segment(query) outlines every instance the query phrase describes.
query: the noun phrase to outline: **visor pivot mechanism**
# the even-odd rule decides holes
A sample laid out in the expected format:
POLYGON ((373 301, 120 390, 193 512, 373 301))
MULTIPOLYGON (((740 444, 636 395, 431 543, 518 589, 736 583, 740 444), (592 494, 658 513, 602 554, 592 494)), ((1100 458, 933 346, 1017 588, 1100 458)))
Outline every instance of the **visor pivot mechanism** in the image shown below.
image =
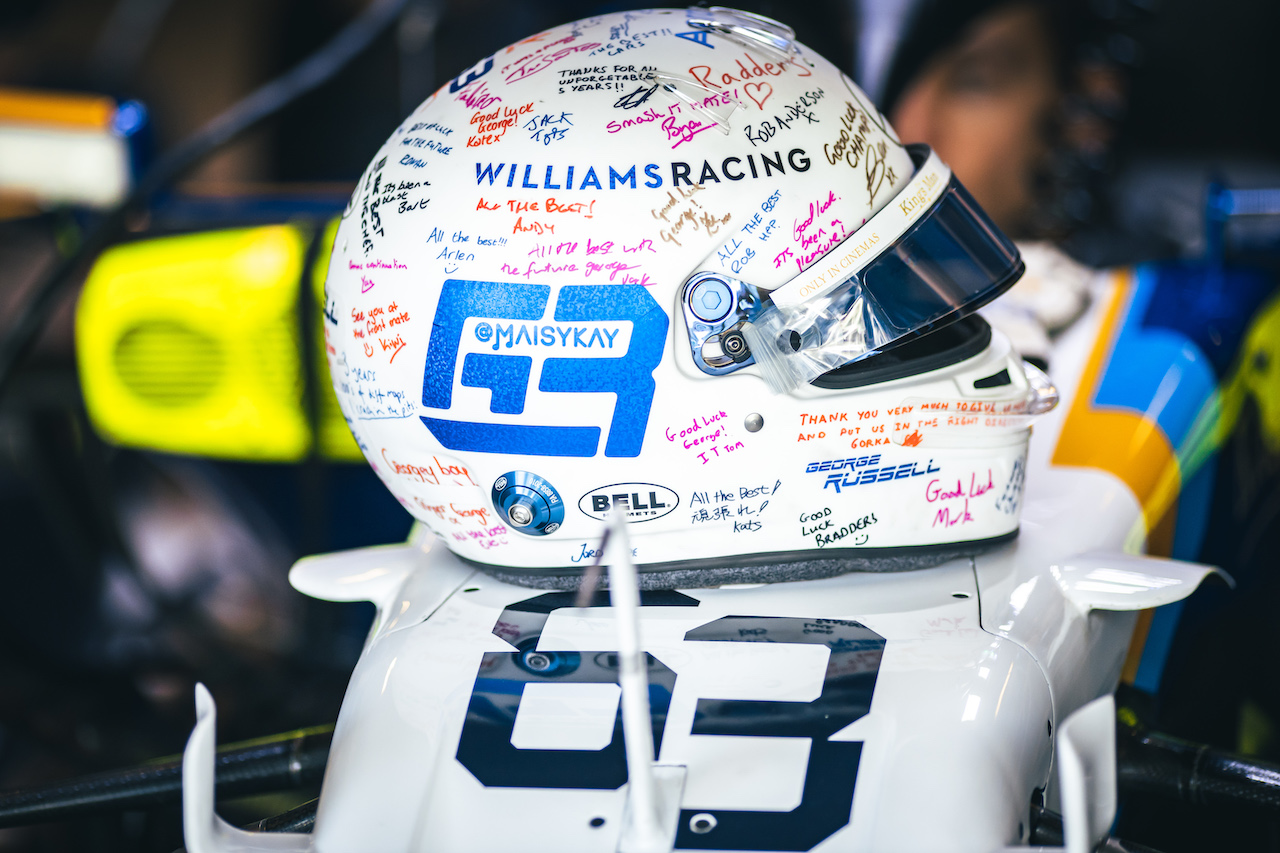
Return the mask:
POLYGON ((762 300, 755 286, 716 272, 700 272, 689 278, 683 290, 681 301, 689 334, 690 346, 694 361, 700 370, 711 375, 723 375, 752 363, 752 352, 740 330, 743 324, 759 310, 762 300))
POLYGON ((737 363, 750 355, 750 350, 740 330, 734 329, 721 336, 721 345, 724 352, 737 363))

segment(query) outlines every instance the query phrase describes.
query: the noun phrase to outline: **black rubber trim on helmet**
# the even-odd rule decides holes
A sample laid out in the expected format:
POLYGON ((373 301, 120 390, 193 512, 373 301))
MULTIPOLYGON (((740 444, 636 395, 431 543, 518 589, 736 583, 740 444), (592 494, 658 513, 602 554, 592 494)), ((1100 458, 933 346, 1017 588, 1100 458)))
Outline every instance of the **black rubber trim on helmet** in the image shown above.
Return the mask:
POLYGON ((1008 386, 1012 384, 1012 379, 1007 368, 1005 368, 992 375, 978 379, 973 382, 974 389, 985 389, 1008 386))
MULTIPOLYGON (((679 561, 637 566, 640 588, 646 590, 710 588, 729 584, 774 583, 817 579, 857 572, 901 572, 930 568, 956 558, 971 557, 1013 540, 1019 535, 1017 529, 997 537, 961 542, 891 548, 859 548, 824 551, 792 551, 679 561)), ((585 569, 574 567, 550 568, 523 568, 491 565, 460 557, 465 562, 501 581, 524 587, 558 590, 577 590, 585 569)), ((607 588, 607 577, 602 573, 600 585, 607 588)))
POLYGON ((825 389, 851 389, 916 375, 951 366, 981 353, 991 343, 992 329, 980 315, 972 314, 926 335, 910 338, 884 349, 876 355, 844 365, 814 379, 810 384, 825 389))

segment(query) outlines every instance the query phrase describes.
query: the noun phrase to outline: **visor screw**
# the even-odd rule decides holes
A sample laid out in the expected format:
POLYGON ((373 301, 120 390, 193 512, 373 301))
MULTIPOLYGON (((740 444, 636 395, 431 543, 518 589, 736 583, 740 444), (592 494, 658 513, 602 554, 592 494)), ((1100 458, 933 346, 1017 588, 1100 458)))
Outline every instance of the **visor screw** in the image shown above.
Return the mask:
POLYGON ((763 417, 758 413, 750 413, 744 420, 744 426, 748 432, 754 433, 759 431, 763 428, 764 421, 763 417))
POLYGON ((721 337, 721 347, 724 353, 737 363, 741 363, 751 357, 751 352, 741 331, 734 329, 724 333, 721 337))
POLYGON ((559 523, 553 522, 544 527, 544 533, 550 534, 555 532, 560 527, 559 523))
POLYGON ((534 652, 527 655, 525 659, 526 666, 530 669, 539 672, 543 672, 549 669, 552 665, 552 661, 546 654, 538 652, 534 652))
POLYGON ((507 513, 510 521, 513 526, 522 528, 527 526, 533 521, 534 513, 525 503, 517 503, 510 507, 507 513))
POLYGON ((700 320, 710 323, 718 322, 730 313, 734 303, 733 292, 726 282, 712 278, 706 278, 694 285, 689 292, 689 305, 694 315, 700 320))
POLYGON ((493 488, 499 491, 503 490, 507 487, 508 483, 507 478, 504 476, 497 479, 494 484, 493 488))

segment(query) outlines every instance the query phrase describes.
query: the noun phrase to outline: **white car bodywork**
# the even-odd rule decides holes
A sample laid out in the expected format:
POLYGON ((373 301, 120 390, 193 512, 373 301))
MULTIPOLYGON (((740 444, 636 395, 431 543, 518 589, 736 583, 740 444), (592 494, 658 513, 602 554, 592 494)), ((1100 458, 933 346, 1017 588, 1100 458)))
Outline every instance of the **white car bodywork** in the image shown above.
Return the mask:
MULTIPOLYGON (((668 849, 865 851, 994 851, 1026 843, 1030 799, 1039 788, 1064 812, 1069 849, 1088 850, 1110 825, 1115 799, 1111 703, 1089 704, 1115 690, 1139 611, 1188 596, 1212 568, 1125 553, 1145 531, 1142 508, 1128 486, 1107 471, 1050 464, 1067 409, 1065 404, 1037 424, 1031 444, 1020 536, 997 550, 916 572, 847 575, 817 581, 648 593, 640 608, 642 647, 652 655, 650 697, 670 706, 655 726, 661 787, 681 808, 668 849), (1055 734, 1063 757, 1055 768, 1055 734)), ((613 607, 573 608, 573 593, 549 593, 501 583, 465 564, 424 531, 408 544, 307 558, 290 575, 296 589, 325 600, 373 600, 379 613, 340 713, 313 834, 267 836, 233 830, 212 809, 213 706, 206 693, 186 758, 186 834, 191 852, 262 849, 341 851, 611 851, 621 849, 628 786, 602 769, 620 755, 616 663, 618 632, 613 607)), ((1069 401, 1102 326, 1102 298, 1058 343, 1053 376, 1069 401)))

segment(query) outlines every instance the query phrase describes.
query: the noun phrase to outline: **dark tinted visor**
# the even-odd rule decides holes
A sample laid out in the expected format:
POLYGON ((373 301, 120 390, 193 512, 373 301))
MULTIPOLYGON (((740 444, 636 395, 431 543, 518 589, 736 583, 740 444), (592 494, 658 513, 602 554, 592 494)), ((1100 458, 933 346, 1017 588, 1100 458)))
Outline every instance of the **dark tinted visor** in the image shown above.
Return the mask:
POLYGON ((1019 278, 1025 266, 1012 242, 1000 232, 954 176, 934 206, 889 248, 859 273, 866 296, 875 302, 892 338, 921 335, 974 311, 1003 292, 1019 278))
POLYGON ((998 230, 965 189, 926 146, 910 146, 918 172, 896 198, 813 268, 832 272, 849 266, 850 271, 830 284, 824 283, 825 274, 806 273, 772 292, 770 301, 741 330, 763 375, 775 390, 794 388, 832 370, 943 327, 975 311, 1009 288, 1025 269, 1015 245, 998 230), (861 259, 882 233, 889 246, 866 260, 861 259), (930 190, 945 176, 941 191, 930 190))

